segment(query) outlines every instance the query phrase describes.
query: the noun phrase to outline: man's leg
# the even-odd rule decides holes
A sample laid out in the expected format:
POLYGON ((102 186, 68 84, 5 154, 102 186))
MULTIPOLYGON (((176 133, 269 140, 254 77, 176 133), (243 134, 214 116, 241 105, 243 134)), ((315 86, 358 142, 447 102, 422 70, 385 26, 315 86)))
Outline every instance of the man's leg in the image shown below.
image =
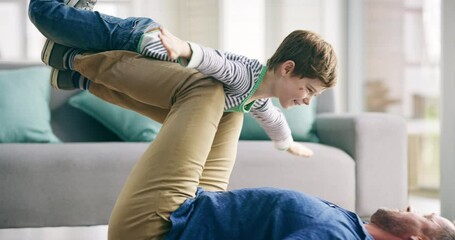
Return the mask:
MULTIPOLYGON (((201 176, 199 186, 208 191, 225 191, 228 185, 230 176, 235 163, 237 150, 238 140, 243 122, 243 113, 225 113, 221 119, 209 154, 201 176)), ((156 121, 162 123, 169 112, 169 110, 148 105, 133 99, 127 95, 113 90, 101 84, 95 83, 90 84, 90 92, 98 97, 116 105, 135 111, 156 121)))
MULTIPOLYGON (((132 170, 119 196, 111 216, 109 224, 109 239, 154 239, 162 237, 170 229, 169 217, 186 199, 194 197, 224 109, 224 93, 221 83, 192 70, 186 69, 176 64, 146 59, 131 53, 115 51, 75 57, 74 69, 95 82, 116 91, 121 92, 135 100, 156 107, 170 110, 158 135, 132 170)), ((91 86, 90 91, 94 91, 91 86)))
POLYGON ((138 45, 142 35, 149 30, 160 25, 149 18, 131 18, 123 19, 95 12, 78 9, 71 7, 65 5, 62 0, 31 0, 29 7, 29 17, 32 22, 44 36, 62 45, 93 51, 122 50, 136 51, 138 45))
POLYGON ((101 84, 91 82, 89 92, 101 99, 124 108, 137 112, 156 121, 156 122, 163 123, 165 119, 169 112, 169 109, 164 109, 149 105, 145 104, 134 99, 125 94, 111 89, 101 84))
POLYGON ((226 191, 231 173, 234 166, 237 152, 238 141, 243 123, 243 113, 237 112, 232 112, 228 113, 224 113, 219 125, 213 142, 212 147, 204 167, 199 186, 208 191, 226 191))
POLYGON ((196 70, 185 68, 175 63, 165 62, 144 57, 139 54, 127 51, 110 51, 93 54, 81 55, 76 56, 73 63, 73 70, 78 72, 93 82, 102 84, 116 91, 121 92, 136 100, 144 103, 150 105, 165 109, 169 109, 175 100, 172 96, 182 88, 186 88, 191 81, 188 81, 189 78, 208 78, 196 70))

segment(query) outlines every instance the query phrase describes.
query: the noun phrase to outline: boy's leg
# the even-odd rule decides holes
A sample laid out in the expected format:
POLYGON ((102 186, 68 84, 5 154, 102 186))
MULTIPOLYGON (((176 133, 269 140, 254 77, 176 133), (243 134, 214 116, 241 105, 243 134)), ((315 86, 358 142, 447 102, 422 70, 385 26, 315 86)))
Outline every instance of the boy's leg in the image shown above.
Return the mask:
POLYGON ((67 6, 62 1, 54 0, 30 0, 29 11, 29 17, 32 22, 44 36, 56 42, 67 46, 79 48, 84 50, 101 51, 120 49, 124 50, 135 51, 142 35, 149 30, 160 25, 149 18, 131 18, 123 19, 91 11, 82 10, 67 6))
MULTIPOLYGON (((109 224, 109 239, 152 239, 163 237, 170 227, 169 216, 174 211, 188 198, 194 197, 224 109, 224 93, 221 83, 192 70, 184 68, 173 63, 151 60, 140 57, 136 54, 125 52, 108 52, 76 57, 74 64, 74 69, 97 83, 123 93, 137 101, 163 109, 169 109, 169 112, 158 135, 132 170, 119 196, 111 216, 109 224)), ((91 86, 90 91, 96 91, 91 86)))
POLYGON ((224 113, 219 125, 208 157, 200 181, 200 187, 201 187, 208 191, 226 191, 231 173, 235 162, 237 151, 238 142, 243 122, 243 113, 237 112, 232 112, 228 113, 224 113))

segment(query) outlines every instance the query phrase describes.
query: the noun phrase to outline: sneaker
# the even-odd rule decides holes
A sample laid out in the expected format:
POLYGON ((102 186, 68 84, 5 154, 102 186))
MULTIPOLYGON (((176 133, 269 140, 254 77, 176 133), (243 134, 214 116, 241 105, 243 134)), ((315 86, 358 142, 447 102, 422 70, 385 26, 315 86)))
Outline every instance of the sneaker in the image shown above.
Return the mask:
POLYGON ((70 90, 77 89, 76 85, 75 87, 74 85, 72 75, 72 71, 68 70, 63 70, 53 69, 51 75, 51 85, 54 89, 65 90, 70 90))
POLYGON ((66 5, 79 9, 88 10, 90 11, 93 10, 94 7, 97 1, 98 0, 67 0, 66 3, 66 5))
POLYGON ((41 57, 43 63, 59 70, 63 70, 68 69, 68 58, 73 57, 77 50, 54 42, 54 41, 47 39, 44 46, 42 50, 41 57))
POLYGON ((63 90, 73 90, 75 89, 88 90, 89 86, 90 86, 91 82, 90 80, 84 77, 79 73, 74 71, 68 70, 63 70, 53 69, 51 75, 51 85, 54 89, 63 90))

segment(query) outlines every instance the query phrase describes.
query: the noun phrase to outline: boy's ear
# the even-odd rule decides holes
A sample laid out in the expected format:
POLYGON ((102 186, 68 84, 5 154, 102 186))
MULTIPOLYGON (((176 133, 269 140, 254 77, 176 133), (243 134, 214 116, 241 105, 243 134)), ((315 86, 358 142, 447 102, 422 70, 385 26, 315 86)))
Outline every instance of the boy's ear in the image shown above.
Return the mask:
POLYGON ((288 60, 284 62, 281 66, 281 74, 284 75, 291 74, 293 71, 295 67, 295 62, 291 60, 288 60))

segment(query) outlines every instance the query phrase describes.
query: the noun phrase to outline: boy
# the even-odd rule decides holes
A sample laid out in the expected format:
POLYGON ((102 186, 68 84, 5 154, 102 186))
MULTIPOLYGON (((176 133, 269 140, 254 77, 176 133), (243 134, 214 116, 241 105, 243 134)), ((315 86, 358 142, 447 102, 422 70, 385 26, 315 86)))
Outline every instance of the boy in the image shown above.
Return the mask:
MULTIPOLYGON (((195 67, 199 71, 207 75, 212 76, 223 83, 226 96, 225 111, 239 111, 246 112, 250 111, 253 116, 261 125, 279 150, 286 150, 292 154, 309 157, 313 154, 311 150, 293 141, 290 130, 284 116, 278 108, 274 107, 269 98, 279 93, 272 92, 275 84, 272 80, 262 82, 265 76, 272 71, 276 71, 279 65, 287 61, 287 71, 294 80, 288 85, 289 89, 298 79, 317 80, 312 83, 292 86, 301 90, 300 94, 296 91, 293 98, 280 98, 280 104, 285 108, 296 105, 309 104, 312 97, 319 94, 326 88, 335 85, 336 79, 336 56, 331 46, 315 34, 308 31, 295 31, 287 37, 269 61, 266 68, 259 61, 230 53, 222 53, 218 51, 182 41, 160 27, 159 24, 148 18, 135 18, 121 19, 101 14, 96 12, 84 11, 66 7, 54 1, 36 1, 31 1, 29 11, 31 20, 45 36, 55 40, 64 45, 92 51, 119 50, 135 51, 149 57, 162 60, 173 60, 178 59, 180 52, 175 52, 174 47, 179 51, 182 46, 192 46, 190 53, 196 53, 195 57, 183 56, 183 60, 191 60, 186 67, 195 67), (168 44, 163 47, 160 40, 164 40, 168 44), (88 35, 86 30, 92 30, 88 35), (315 85, 320 86, 316 90, 315 85)), ((43 61, 47 64, 53 66, 52 51, 67 51, 65 47, 48 41, 43 51, 43 61)), ((57 83, 58 75, 65 75, 61 72, 55 71, 53 75, 53 86, 57 88, 65 88, 68 84, 61 83, 59 87, 57 83)), ((79 51, 71 49, 66 60, 73 59, 79 51)), ((76 72, 71 78, 79 78, 76 72)), ((61 68, 71 68, 71 66, 62 66, 61 68)), ((90 82, 81 79, 85 84, 90 82)))

